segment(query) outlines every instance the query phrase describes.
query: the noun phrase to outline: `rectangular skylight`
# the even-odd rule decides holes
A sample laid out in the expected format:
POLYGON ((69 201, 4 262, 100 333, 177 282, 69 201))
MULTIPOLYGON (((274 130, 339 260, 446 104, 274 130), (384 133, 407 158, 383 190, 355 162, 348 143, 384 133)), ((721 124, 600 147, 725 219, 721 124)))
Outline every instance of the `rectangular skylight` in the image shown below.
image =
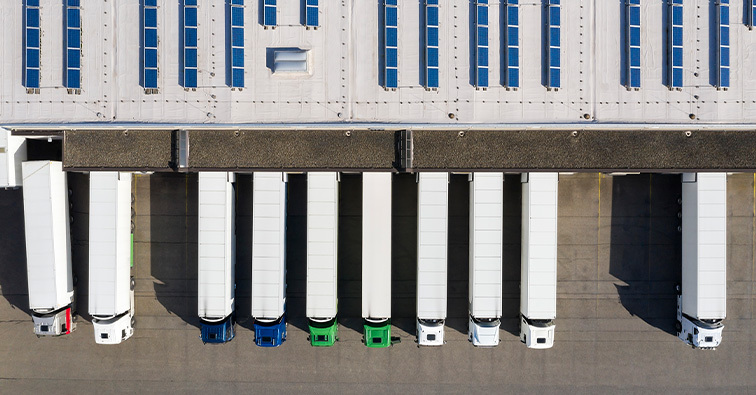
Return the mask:
POLYGON ((507 0, 505 6, 505 19, 506 27, 502 29, 505 35, 504 39, 505 57, 506 64, 505 71, 505 87, 515 89, 520 87, 519 73, 520 75, 519 54, 520 50, 519 45, 519 32, 520 28, 519 21, 519 0, 507 0))
POLYGON ((626 85, 628 89, 639 89, 641 85, 641 15, 640 0, 627 0, 626 7, 626 66, 627 78, 626 85))
POLYGON ((143 87, 147 93, 151 93, 158 89, 158 43, 157 20, 157 0, 144 0, 143 7, 143 77, 143 87))
POLYGON ((488 11, 488 0, 476 0, 475 7, 475 37, 476 41, 475 54, 475 87, 485 89, 489 86, 488 75, 489 77, 489 49, 488 38, 489 32, 488 11))
POLYGON ((426 22, 425 52, 426 58, 426 89, 431 89, 436 90, 439 86, 439 0, 426 0, 425 20, 426 22))
POLYGON ((65 73, 66 79, 65 86, 70 90, 77 91, 81 89, 81 17, 80 0, 66 0, 66 13, 65 17, 66 23, 66 33, 65 40, 66 44, 65 73))
POLYGON ((197 0, 185 0, 184 7, 184 48, 183 52, 184 58, 184 88, 196 88, 198 83, 198 13, 197 0))
POLYGON ((668 48, 668 55, 669 69, 668 83, 670 89, 681 89, 683 85, 683 0, 669 0, 669 18, 670 30, 668 48))
POLYGON ((384 5, 385 30, 384 33, 384 56, 385 60, 384 75, 384 83, 386 89, 396 89, 398 86, 398 11, 397 0, 385 0, 384 5))
POLYGON ((546 0, 547 12, 547 23, 548 35, 547 40, 548 44, 547 57, 547 88, 555 90, 561 88, 561 9, 560 0, 546 0))
POLYGON ((40 29, 40 17, 39 0, 26 0, 24 8, 25 19, 24 64, 24 84, 29 93, 37 93, 40 86, 40 42, 41 38, 40 29))
POLYGON ((242 88, 245 86, 244 69, 244 0, 231 0, 230 4, 231 20, 230 32, 231 34, 231 47, 230 51, 231 69, 231 88, 242 88))

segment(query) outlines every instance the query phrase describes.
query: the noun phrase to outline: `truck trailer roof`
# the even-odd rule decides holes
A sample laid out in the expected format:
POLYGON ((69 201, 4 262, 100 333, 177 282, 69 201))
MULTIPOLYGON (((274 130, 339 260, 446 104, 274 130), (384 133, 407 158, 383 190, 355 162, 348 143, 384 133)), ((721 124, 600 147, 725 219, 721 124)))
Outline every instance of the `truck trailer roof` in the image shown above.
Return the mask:
POLYGON ((387 171, 377 173, 363 173, 362 207, 362 318, 382 319, 391 317, 391 256, 392 250, 391 236, 392 194, 392 174, 387 171))
POLYGON ((683 173, 682 196, 682 312, 697 319, 724 319, 726 314, 726 280, 727 237, 726 233, 727 217, 727 209, 726 205, 727 195, 726 183, 727 177, 725 173, 683 173))
POLYGON ((556 318, 557 258, 557 214, 558 192, 558 173, 527 173, 522 175, 523 179, 522 188, 522 232, 521 313, 530 319, 552 319, 556 318))
POLYGON ((234 174, 226 172, 199 172, 198 253, 198 316, 207 320, 218 320, 223 319, 233 313, 235 297, 234 289, 235 245, 235 230, 234 226, 235 206, 234 174))
POLYGON ((253 223, 252 254, 252 281, 251 316, 258 319, 276 319, 284 315, 285 299, 285 245, 286 201, 287 194, 286 185, 286 175, 281 172, 255 172, 253 178, 253 223))
POLYGON ((418 243, 417 304, 417 316, 421 319, 445 319, 447 314, 447 291, 448 217, 448 199, 449 173, 431 173, 427 172, 418 174, 418 243))
POLYGON ((477 318, 500 318, 502 310, 502 254, 503 220, 503 173, 492 172, 490 173, 473 173, 470 189, 470 270, 470 282, 469 293, 470 313, 477 318))
POLYGON ((324 172, 322 173, 308 173, 307 178, 307 255, 306 316, 312 318, 334 318, 337 313, 337 283, 338 187, 337 172, 324 172))
POLYGON ((130 296, 131 238, 131 174, 114 172, 90 172, 89 243, 89 313, 94 316, 114 316, 129 310, 131 305, 130 296))
POLYGON ((22 163, 27 273, 30 309, 52 311, 69 304, 73 293, 73 282, 70 246, 68 192, 66 176, 62 169, 62 163, 55 161, 31 161, 22 163))

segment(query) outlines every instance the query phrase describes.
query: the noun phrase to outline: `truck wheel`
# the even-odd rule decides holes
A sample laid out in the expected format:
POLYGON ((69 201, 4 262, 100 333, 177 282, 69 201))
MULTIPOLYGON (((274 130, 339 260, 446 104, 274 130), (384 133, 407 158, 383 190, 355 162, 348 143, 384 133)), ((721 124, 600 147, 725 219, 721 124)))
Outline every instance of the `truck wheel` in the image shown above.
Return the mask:
POLYGON ((677 295, 680 295, 681 293, 681 285, 679 284, 675 284, 675 291, 677 295))
POLYGON ((76 287, 78 283, 78 277, 75 275, 73 275, 73 280, 72 278, 73 286, 76 287))
POLYGON ((675 327, 676 331, 678 334, 682 332, 682 328, 680 320, 675 322, 675 327))
POLYGON ((131 234, 132 233, 134 233, 135 229, 135 224, 133 220, 130 223, 131 234))
POLYGON ((131 277, 130 282, 130 290, 134 290, 135 288, 135 281, 134 277, 131 277))
POLYGON ((135 326, 136 321, 134 317, 132 317, 130 323, 131 323, 131 327, 134 328, 135 326))

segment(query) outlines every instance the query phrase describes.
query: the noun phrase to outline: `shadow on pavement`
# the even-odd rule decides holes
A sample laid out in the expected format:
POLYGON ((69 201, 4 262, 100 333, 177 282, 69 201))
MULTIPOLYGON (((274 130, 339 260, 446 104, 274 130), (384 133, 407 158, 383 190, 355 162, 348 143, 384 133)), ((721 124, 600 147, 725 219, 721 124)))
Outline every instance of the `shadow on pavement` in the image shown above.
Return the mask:
POLYGON ((610 262, 610 273, 625 284, 615 284, 621 303, 630 314, 638 317, 650 325, 670 334, 675 334, 676 298, 674 286, 681 279, 681 235, 677 228, 681 224, 678 214, 681 210, 678 200, 681 196, 681 181, 679 175, 642 174, 613 177, 612 196, 610 262))
POLYGON ((417 304, 417 212, 418 198, 416 174, 398 174, 393 176, 392 185, 392 252, 391 256, 392 264, 391 304, 392 324, 396 327, 410 334, 415 334, 416 330, 417 304))
POLYGON ((448 251, 447 282, 447 317, 446 326, 461 333, 467 334, 469 310, 468 304, 469 274, 469 185, 468 176, 464 174, 450 174, 449 197, 448 251))
POLYGON ((286 309, 287 319, 290 324, 306 332, 310 331, 306 314, 307 246, 307 174, 290 174, 288 178, 286 230, 286 309))
POLYGON ((157 300, 171 313, 176 315, 188 324, 199 328, 199 319, 197 313, 197 278, 198 266, 197 260, 198 212, 198 174, 156 173, 150 176, 150 216, 151 274, 155 279, 155 292, 157 300))
POLYGON ((12 308, 20 310, 30 316, 27 281, 24 215, 23 208, 23 188, 0 190, 0 240, 0 288, 2 295, 10 304, 12 308))
POLYGON ((363 333, 362 322, 361 296, 362 274, 361 266, 362 218, 362 179, 360 174, 340 174, 339 206, 337 275, 338 313, 338 320, 341 325, 359 333, 363 333))
POLYGON ((251 310, 251 268, 252 220, 253 178, 252 174, 236 174, 236 256, 235 279, 236 283, 235 302, 235 309, 237 316, 237 322, 242 326, 248 329, 252 329, 251 310))
POLYGON ((522 201, 522 189, 521 176, 517 174, 504 176, 503 216, 502 287, 502 310, 501 329, 519 338, 520 285, 521 281, 522 201))
POLYGON ((77 315, 88 321, 92 321, 88 309, 89 302, 88 298, 89 284, 89 175, 80 173, 67 173, 68 188, 71 192, 69 196, 69 215, 73 220, 70 225, 71 241, 72 270, 76 283, 76 299, 77 315))

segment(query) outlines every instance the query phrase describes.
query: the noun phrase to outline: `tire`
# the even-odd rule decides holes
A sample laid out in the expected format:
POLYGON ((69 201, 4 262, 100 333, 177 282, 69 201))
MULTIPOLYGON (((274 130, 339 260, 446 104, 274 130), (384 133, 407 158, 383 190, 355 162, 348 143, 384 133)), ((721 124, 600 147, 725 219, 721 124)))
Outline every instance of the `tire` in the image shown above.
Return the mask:
POLYGON ((78 283, 78 276, 74 275, 73 276, 73 280, 72 278, 73 286, 76 287, 78 283))
POLYGON ((680 321, 676 321, 675 324, 675 329, 678 334, 682 332, 682 328, 681 323, 680 321))
POLYGON ((134 277, 131 277, 130 282, 130 290, 134 290, 135 288, 135 281, 134 277))
POLYGON ((135 317, 132 317, 130 323, 131 323, 131 327, 133 328, 135 327, 135 323, 136 323, 135 317))
POLYGON ((679 284, 675 284, 675 289, 676 295, 681 295, 681 285, 679 284))

